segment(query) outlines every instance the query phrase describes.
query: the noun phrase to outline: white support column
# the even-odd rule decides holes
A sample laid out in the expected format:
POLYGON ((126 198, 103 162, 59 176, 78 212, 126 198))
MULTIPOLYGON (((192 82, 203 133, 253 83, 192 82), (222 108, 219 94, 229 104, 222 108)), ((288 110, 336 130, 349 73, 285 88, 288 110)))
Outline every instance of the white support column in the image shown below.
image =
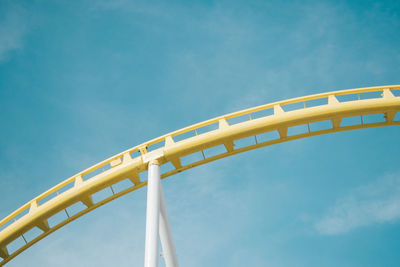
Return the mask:
POLYGON ((163 257, 165 258, 166 267, 179 267, 175 249, 169 220, 164 196, 161 184, 160 186, 160 218, 159 231, 162 248, 163 257))
POLYGON ((159 254, 158 245, 159 222, 160 206, 160 167, 156 161, 149 163, 148 172, 147 200, 146 223, 146 229, 145 252, 145 267, 157 267, 159 254))

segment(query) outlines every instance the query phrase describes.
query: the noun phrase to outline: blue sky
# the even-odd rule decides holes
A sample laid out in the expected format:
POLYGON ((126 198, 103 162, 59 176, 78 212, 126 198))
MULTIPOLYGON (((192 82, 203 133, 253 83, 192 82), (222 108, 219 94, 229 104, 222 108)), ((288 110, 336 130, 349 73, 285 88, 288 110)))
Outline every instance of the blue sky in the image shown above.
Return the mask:
MULTIPOLYGON (((257 105, 299 96, 342 89, 400 83, 400 1, 252 1, 100 1, 15 1, 1 0, 0 8, 0 217, 4 217, 34 197, 72 175, 116 153, 163 134, 222 114, 257 105)), ((398 250, 400 234, 400 200, 399 127, 386 127, 314 137, 265 148, 228 158, 175 175, 163 183, 179 259, 181 266, 400 266, 398 250)), ((9 266, 143 266, 146 190, 139 190, 92 212, 49 236, 10 262, 9 266)))

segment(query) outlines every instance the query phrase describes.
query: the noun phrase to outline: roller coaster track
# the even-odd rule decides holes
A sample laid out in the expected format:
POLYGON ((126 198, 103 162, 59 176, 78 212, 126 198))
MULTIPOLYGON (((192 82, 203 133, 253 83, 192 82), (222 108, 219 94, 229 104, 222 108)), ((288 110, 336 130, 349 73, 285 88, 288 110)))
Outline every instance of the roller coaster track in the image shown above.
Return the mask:
POLYGON ((170 133, 129 149, 97 164, 67 179, 30 201, 0 221, 0 254, 2 266, 22 252, 45 237, 72 221, 97 208, 117 198, 147 185, 147 181, 142 175, 147 171, 150 162, 156 161, 163 167, 168 165, 172 168, 161 173, 161 179, 206 163, 254 149, 297 139, 336 132, 375 127, 400 125, 399 117, 400 107, 400 85, 344 90, 313 95, 286 100, 247 109, 208 120, 170 133), (92 198, 93 194, 106 189, 111 189, 112 195, 95 203, 92 198), (66 209, 79 202, 83 203, 85 208, 70 216, 66 209), (49 219, 61 212, 65 212, 66 218, 54 225, 49 224, 49 219), (114 191, 112 185, 129 180, 130 186, 118 192, 114 191), (9 251, 8 246, 18 239, 23 239, 25 243, 14 251, 9 251), (40 233, 30 241, 23 235, 34 228, 38 228, 40 233), (349 117, 353 118, 353 123, 349 125, 345 124, 349 117), (242 140, 248 140, 247 145, 239 146, 242 140), (327 124, 330 125, 324 128, 317 128, 327 124), (354 123, 354 118, 358 118, 358 123, 354 123))

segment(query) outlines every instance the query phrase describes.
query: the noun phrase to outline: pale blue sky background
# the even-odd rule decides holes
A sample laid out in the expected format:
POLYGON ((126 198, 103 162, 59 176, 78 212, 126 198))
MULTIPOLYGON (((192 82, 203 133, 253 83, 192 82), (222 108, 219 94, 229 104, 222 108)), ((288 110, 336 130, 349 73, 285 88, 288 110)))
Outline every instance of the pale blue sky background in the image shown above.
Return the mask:
MULTIPOLYGON (((97 162, 149 139, 206 119, 252 106, 304 95, 340 89, 400 83, 400 1, 256 1, 90 1, 14 1, 0 0, 0 217, 4 217, 29 200, 63 180, 97 162)), ((385 127, 316 137, 277 145, 225 159, 179 174, 163 182, 179 259, 182 267, 227 266, 400 266, 399 246, 400 234, 400 127, 385 127)), ((139 190, 90 213, 46 238, 13 260, 8 266, 143 266, 146 190, 139 190)))

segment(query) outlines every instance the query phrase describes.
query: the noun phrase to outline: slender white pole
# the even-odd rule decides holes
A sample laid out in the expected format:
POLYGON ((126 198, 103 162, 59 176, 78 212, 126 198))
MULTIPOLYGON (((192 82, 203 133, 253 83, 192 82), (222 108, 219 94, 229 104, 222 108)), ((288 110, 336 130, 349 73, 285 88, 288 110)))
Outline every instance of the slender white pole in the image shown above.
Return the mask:
POLYGON ((147 201, 146 222, 146 229, 145 252, 145 267, 157 267, 159 254, 158 249, 159 218, 160 208, 160 168, 157 162, 150 162, 148 169, 147 201))
POLYGON ((171 230, 170 224, 167 211, 166 206, 164 195, 162 188, 160 185, 160 218, 159 231, 162 248, 163 256, 165 260, 166 267, 179 267, 177 258, 171 230))

